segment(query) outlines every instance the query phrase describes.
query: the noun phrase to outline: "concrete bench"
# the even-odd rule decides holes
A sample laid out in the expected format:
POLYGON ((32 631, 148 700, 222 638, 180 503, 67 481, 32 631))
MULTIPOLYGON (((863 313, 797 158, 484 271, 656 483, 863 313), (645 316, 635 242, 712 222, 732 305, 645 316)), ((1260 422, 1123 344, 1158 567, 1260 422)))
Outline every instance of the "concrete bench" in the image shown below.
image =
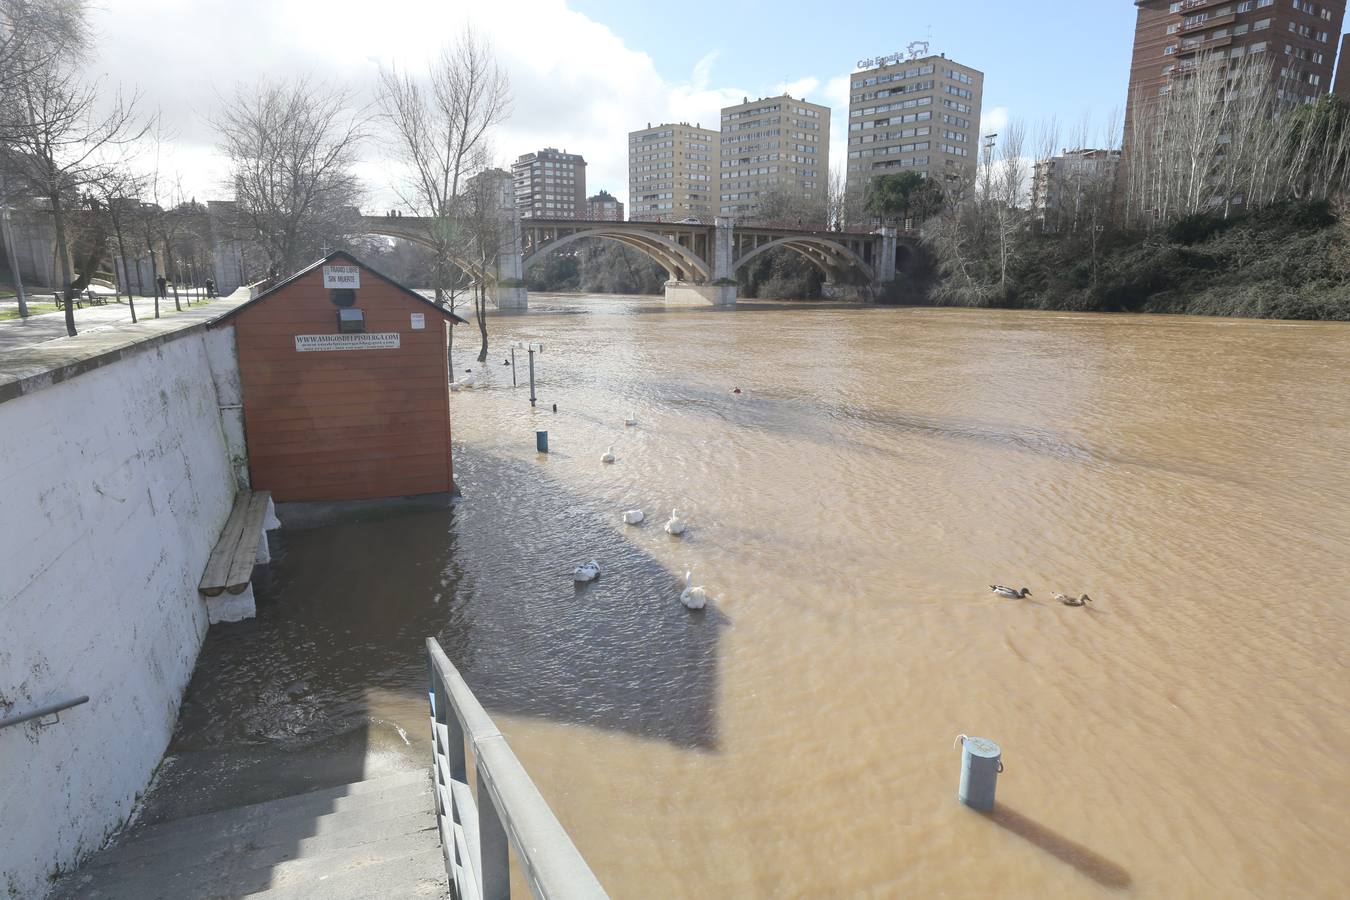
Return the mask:
POLYGON ((271 561, 266 532, 280 526, 269 491, 240 491, 220 536, 210 556, 199 585, 199 591, 205 599, 210 623, 238 621, 256 615, 256 607, 251 581, 254 564, 271 561))

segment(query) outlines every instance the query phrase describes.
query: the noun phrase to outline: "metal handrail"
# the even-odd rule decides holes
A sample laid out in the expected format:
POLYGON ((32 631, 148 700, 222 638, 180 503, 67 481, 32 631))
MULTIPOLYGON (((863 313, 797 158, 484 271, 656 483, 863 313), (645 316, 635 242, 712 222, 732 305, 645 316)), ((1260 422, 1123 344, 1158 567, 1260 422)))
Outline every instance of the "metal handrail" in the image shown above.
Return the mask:
POLYGON ((447 873, 457 900, 498 900, 512 896, 508 845, 513 848, 533 897, 549 900, 591 900, 608 896, 491 719, 435 639, 427 638, 429 682, 437 820, 447 873), (466 741, 473 754, 477 791, 470 791, 467 775, 466 741))
POLYGON ((76 698, 47 705, 23 714, 8 717, 0 718, 0 729, 43 717, 88 702, 90 698, 85 695, 76 698))

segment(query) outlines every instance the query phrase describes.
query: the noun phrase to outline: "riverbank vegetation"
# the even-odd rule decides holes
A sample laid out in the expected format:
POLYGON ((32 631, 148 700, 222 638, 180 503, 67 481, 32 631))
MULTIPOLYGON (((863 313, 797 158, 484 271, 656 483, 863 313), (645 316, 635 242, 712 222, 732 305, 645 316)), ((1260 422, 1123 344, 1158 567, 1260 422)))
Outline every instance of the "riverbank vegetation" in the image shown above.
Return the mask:
POLYGON ((1350 108, 1335 95, 1295 107, 1282 98, 1295 95, 1287 78, 1273 78, 1263 62, 1224 71, 1217 60, 1198 64, 1188 77, 1174 80, 1170 92, 1134 113, 1125 157, 1108 147, 1059 156, 1060 172, 1050 175, 1057 135, 1049 127, 1029 149, 1023 128, 1014 122, 987 154, 974 182, 947 184, 940 210, 922 223, 922 243, 933 259, 935 273, 924 300, 937 305, 1179 313, 1350 320, 1350 243, 1343 212, 1350 212, 1350 108), (1042 171, 1035 203, 1026 202, 1031 172, 1042 171))

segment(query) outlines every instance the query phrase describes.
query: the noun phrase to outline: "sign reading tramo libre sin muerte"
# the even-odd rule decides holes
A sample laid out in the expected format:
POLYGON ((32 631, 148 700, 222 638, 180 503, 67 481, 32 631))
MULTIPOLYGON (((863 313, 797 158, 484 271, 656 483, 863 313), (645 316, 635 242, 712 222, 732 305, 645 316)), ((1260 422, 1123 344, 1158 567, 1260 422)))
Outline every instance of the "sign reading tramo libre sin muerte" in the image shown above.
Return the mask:
POLYGON ((358 333, 295 335, 295 347, 297 352, 388 349, 400 349, 400 332, 385 332, 383 333, 358 333))
POLYGON ((342 289, 359 289, 359 276, 360 270, 358 266, 350 265, 324 265, 323 270, 323 288, 342 289))

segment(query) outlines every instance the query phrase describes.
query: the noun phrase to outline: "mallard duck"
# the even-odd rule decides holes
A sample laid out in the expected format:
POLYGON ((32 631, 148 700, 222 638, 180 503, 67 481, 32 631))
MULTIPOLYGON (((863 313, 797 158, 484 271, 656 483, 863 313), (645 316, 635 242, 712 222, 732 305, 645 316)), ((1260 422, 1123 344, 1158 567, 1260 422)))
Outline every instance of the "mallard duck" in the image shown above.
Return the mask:
POLYGON ((1018 590, 1002 585, 990 585, 990 590, 1002 597, 1013 599, 1020 599, 1031 595, 1031 592, 1025 587, 1018 590))
POLYGON ((644 521, 644 514, 641 509, 632 509, 623 512, 622 518, 625 523, 631 525, 639 524, 644 521))
POLYGON ((692 576, 692 570, 686 570, 685 586, 680 596, 680 600, 688 609, 703 609, 708 599, 708 594, 705 588, 701 586, 691 586, 692 576))
POLYGON ((1076 597, 1055 592, 1051 596, 1056 600, 1067 606, 1071 606, 1076 607, 1085 605, 1092 602, 1091 598, 1086 594, 1081 595, 1081 597, 1076 597))
POLYGON ((579 583, 586 583, 594 580, 600 576, 600 567, 597 561, 593 559, 585 564, 577 567, 574 571, 574 582, 579 583))
POLYGON ((610 445, 600 458, 603 463, 614 463, 616 459, 614 454, 612 445, 610 445))
POLYGON ((672 535, 679 535, 683 534, 686 528, 686 524, 678 515, 678 509, 672 509, 671 515, 664 527, 665 532, 672 535))

